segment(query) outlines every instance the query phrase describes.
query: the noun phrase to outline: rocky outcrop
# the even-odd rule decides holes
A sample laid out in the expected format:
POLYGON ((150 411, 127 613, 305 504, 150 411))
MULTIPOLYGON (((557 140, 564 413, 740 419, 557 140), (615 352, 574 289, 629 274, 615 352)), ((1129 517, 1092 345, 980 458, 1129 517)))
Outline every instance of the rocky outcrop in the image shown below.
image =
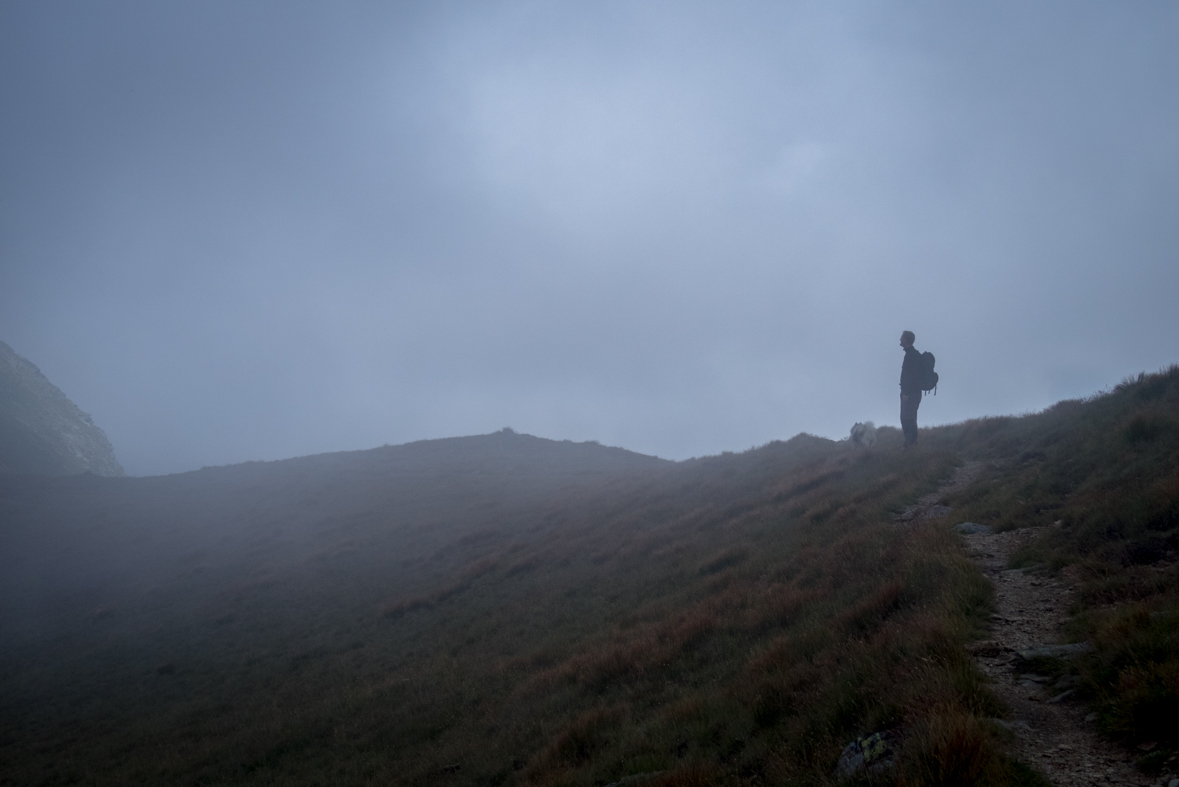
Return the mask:
POLYGON ((49 381, 33 363, 18 355, 5 342, 0 342, 0 473, 48 475, 70 475, 88 472, 105 476, 123 476, 124 472, 105 433, 59 389, 49 381))

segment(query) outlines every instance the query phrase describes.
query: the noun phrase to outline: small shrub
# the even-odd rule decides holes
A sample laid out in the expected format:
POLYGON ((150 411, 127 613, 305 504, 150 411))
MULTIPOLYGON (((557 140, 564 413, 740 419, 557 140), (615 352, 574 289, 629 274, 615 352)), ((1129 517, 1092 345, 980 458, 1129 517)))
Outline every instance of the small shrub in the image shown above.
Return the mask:
POLYGON ((1124 549, 1124 562, 1127 566, 1151 564, 1156 562, 1165 557, 1169 549, 1167 539, 1159 537, 1148 537, 1128 543, 1124 549))
POLYGON ((795 703, 791 687, 775 682, 769 682, 763 685, 761 692, 756 697, 752 713, 754 722, 758 728, 763 729, 775 726, 781 719, 793 710, 795 703))
POLYGON ((599 752, 610 744, 625 716, 619 707, 591 709, 579 715, 555 736, 539 756, 537 761, 528 774, 531 780, 535 780, 547 771, 555 768, 584 765, 593 759, 599 752))
POLYGON ((949 711, 934 714, 917 728, 906 743, 904 769, 911 783, 933 787, 964 787, 968 786, 1004 783, 1005 758, 989 730, 981 721, 971 714, 949 711))
POLYGON ((1174 744, 1179 743, 1179 718, 1174 711, 1179 705, 1179 604, 1153 610, 1149 604, 1139 603, 1092 613, 1086 619, 1087 629, 1095 644, 1095 652, 1079 662, 1083 673, 1098 699, 1102 726, 1110 733, 1132 741, 1149 739, 1174 744))
POLYGON ((1130 419, 1124 430, 1125 437, 1130 444, 1137 444, 1156 440, 1175 430, 1175 423, 1167 419, 1155 416, 1139 414, 1130 419))

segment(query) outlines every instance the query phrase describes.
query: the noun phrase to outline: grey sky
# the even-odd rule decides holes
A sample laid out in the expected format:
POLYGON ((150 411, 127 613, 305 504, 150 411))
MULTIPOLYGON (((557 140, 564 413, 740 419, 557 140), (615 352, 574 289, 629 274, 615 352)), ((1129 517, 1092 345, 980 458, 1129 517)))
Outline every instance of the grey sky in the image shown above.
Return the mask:
POLYGON ((841 438, 857 419, 896 424, 901 330, 915 330, 918 349, 935 351, 944 386, 920 408, 923 425, 1033 410, 1179 360, 1179 5, 1172 3, 532 3, 155 3, 5 2, 0 18, 0 337, 37 365, 106 431, 129 474, 151 473, 512 428, 542 436, 604 442, 672 458, 742 449, 803 431, 841 438))

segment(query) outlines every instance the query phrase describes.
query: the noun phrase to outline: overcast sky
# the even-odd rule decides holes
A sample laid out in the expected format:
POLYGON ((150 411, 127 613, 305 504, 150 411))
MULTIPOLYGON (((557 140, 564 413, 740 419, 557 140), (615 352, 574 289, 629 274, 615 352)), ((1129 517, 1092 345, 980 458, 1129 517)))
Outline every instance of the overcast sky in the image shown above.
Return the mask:
POLYGON ((0 338, 33 362, 104 429, 131 475, 493 431, 505 426, 552 439, 595 440, 673 459, 743 449, 804 431, 841 439, 855 420, 898 425, 899 333, 915 330, 918 349, 935 352, 943 384, 920 408, 922 425, 1030 411, 1107 388, 1126 376, 1179 361, 1179 4, 1172 2, 492 2, 9 2, 0 5, 0 338))

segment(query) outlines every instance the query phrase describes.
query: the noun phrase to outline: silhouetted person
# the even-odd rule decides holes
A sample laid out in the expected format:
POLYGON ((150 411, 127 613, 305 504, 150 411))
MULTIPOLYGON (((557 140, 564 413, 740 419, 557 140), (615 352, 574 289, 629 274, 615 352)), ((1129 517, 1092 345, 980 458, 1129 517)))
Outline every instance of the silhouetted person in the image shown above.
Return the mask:
POLYGON ((900 380, 901 400, 900 417, 905 447, 915 444, 918 438, 917 413, 922 397, 921 381, 922 358, 921 353, 914 348, 915 334, 906 330, 901 334, 900 343, 905 353, 900 380))

